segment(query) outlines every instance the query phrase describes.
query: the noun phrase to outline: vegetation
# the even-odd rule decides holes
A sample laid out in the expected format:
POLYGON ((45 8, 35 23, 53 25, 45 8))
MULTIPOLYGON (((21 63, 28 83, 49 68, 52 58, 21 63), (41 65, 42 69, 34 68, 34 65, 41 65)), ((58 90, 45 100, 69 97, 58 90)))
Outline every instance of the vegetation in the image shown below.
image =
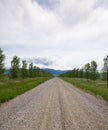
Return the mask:
POLYGON ((104 59, 104 72, 106 76, 107 86, 108 84, 108 54, 104 59))
POLYGON ((18 78, 20 73, 20 67, 19 62, 20 64, 20 58, 16 56, 14 56, 12 61, 11 62, 11 72, 10 70, 11 74, 10 72, 12 78, 18 78))
POLYGON ((82 68, 81 69, 77 68, 78 69, 74 68, 73 70, 69 71, 64 74, 60 75, 60 77, 61 77, 65 80, 71 83, 77 87, 82 89, 88 92, 89 90, 89 92, 102 97, 107 101, 108 101, 108 86, 107 88, 108 82, 108 54, 104 59, 104 66, 102 70, 104 72, 100 73, 97 70, 98 65, 97 64, 95 60, 94 62, 94 60, 89 63, 85 64, 86 65, 82 68), (107 82, 107 84, 103 81, 106 80, 107 82))
POLYGON ((85 64, 84 68, 87 80, 89 79, 90 66, 90 64, 88 63, 86 64, 85 64))
POLYGON ((18 56, 14 56, 11 62, 11 68, 9 70, 9 74, 5 73, 5 63, 4 65, 5 56, 2 51, 0 47, 0 103, 7 101, 10 99, 14 98, 14 97, 27 91, 35 87, 41 83, 51 78, 52 76, 52 75, 42 70, 38 67, 34 66, 33 63, 30 63, 28 68, 28 65, 25 59, 24 61, 23 59, 22 63, 22 67, 20 67, 21 63, 19 62, 21 62, 19 57, 18 56))
POLYGON ((91 65, 90 69, 91 73, 91 78, 92 80, 96 80, 96 77, 97 65, 96 61, 91 61, 91 65))
POLYGON ((33 67, 33 63, 30 63, 29 66, 29 76, 30 78, 34 77, 34 72, 33 67))
POLYGON ((3 52, 0 47, 0 77, 4 74, 5 70, 4 64, 5 56, 3 53, 3 52))
POLYGON ((22 63, 22 69, 21 70, 22 74, 21 75, 23 79, 27 78, 28 76, 27 64, 26 60, 23 60, 22 63))
POLYGON ((36 77, 37 69, 36 71, 36 67, 35 65, 33 69, 35 70, 33 70, 34 72, 34 77, 36 77))
POLYGON ((30 63, 28 68, 28 65, 27 63, 26 60, 22 60, 22 67, 20 67, 21 63, 20 62, 20 58, 18 56, 14 56, 11 62, 11 68, 9 70, 9 74, 6 74, 5 71, 5 63, 4 65, 5 55, 4 56, 3 52, 0 47, 0 82, 4 82, 3 81, 4 78, 9 79, 9 78, 11 79, 20 79, 18 78, 22 79, 20 78, 25 79, 29 78, 44 77, 52 77, 52 76, 51 74, 46 72, 42 70, 38 67, 34 66, 33 63, 30 63), (8 78, 6 78, 7 76, 8 78))
MULTIPOLYGON (((22 61, 22 65, 20 68, 21 63, 20 59, 21 60, 18 56, 14 56, 11 62, 11 67, 9 71, 9 74, 5 74, 5 63, 4 65, 5 56, 3 53, 2 49, 0 47, 0 102, 3 102, 8 100, 16 96, 17 95, 22 93, 32 88, 46 80, 52 77, 52 75, 42 70, 38 67, 32 63, 28 64, 25 59, 22 61), (43 78, 38 78, 40 77, 45 77, 43 78), (47 77, 49 78, 44 78, 47 77), (17 81, 19 82, 16 82, 17 81)), ((104 85, 98 83, 99 79, 106 80, 108 86, 108 54, 104 59, 104 65, 102 69, 102 73, 100 73, 97 71, 97 67, 98 67, 96 60, 95 62, 94 60, 89 63, 85 64, 82 68, 73 68, 72 70, 60 75, 60 77, 64 77, 63 79, 69 82, 70 82, 76 86, 81 88, 87 91, 89 91, 95 94, 95 95, 99 95, 103 97, 104 99, 108 101, 108 89, 103 81, 104 85), (85 80, 86 79, 88 80, 85 80)))
POLYGON ((13 80, 15 81, 0 84, 0 103, 2 103, 9 100, 10 99, 11 99, 17 96, 18 95, 19 95, 33 88, 49 79, 51 79, 47 77, 45 78, 37 78, 33 79, 19 80, 13 80))
POLYGON ((91 61, 91 63, 84 64, 86 65, 84 67, 80 69, 81 68, 75 68, 72 70, 60 75, 60 77, 64 77, 75 78, 85 79, 86 78, 88 82, 89 79, 94 80, 98 79, 100 76, 99 72, 97 70, 97 65, 96 61, 91 61))
POLYGON ((83 80, 72 78, 61 78, 64 80, 68 82, 69 82, 75 86, 84 90, 87 92, 89 92, 95 95, 97 95, 101 96, 104 100, 108 101, 108 86, 107 88, 105 84, 104 86, 104 82, 100 80, 96 80, 96 82, 90 81, 92 80, 86 81, 88 80, 83 80))

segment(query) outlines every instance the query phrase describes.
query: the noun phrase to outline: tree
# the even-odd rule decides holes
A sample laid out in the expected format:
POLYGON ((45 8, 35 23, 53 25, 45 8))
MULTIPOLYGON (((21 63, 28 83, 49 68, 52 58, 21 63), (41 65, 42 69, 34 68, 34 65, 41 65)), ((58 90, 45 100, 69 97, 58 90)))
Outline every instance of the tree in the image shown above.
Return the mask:
POLYGON ((75 67, 72 71, 72 77, 75 78, 76 76, 76 71, 75 67))
POLYGON ((4 64, 5 56, 3 53, 3 52, 0 47, 0 77, 4 74, 5 70, 4 64))
POLYGON ((96 79, 96 75, 97 65, 96 61, 91 61, 91 66, 90 67, 91 73, 91 77, 94 81, 96 79))
POLYGON ((14 56, 12 61, 11 62, 11 72, 10 70, 11 74, 10 72, 12 78, 18 78, 20 73, 20 67, 19 62, 20 64, 20 58, 19 58, 16 56, 14 56))
POLYGON ((22 74, 22 78, 26 78, 28 75, 27 64, 26 60, 23 60, 22 63, 22 69, 21 70, 22 74))
POLYGON ((36 67, 35 65, 33 69, 35 70, 33 70, 34 72, 34 77, 38 76, 37 75, 37 72, 36 67))
POLYGON ((88 81, 89 78, 90 66, 90 64, 88 63, 86 64, 85 65, 84 69, 86 73, 86 77, 88 81))
POLYGON ((107 84, 108 86, 108 54, 104 59, 104 69, 106 74, 106 78, 107 84))
POLYGON ((29 76, 30 78, 34 77, 33 67, 33 63, 30 63, 29 66, 29 76))
POLYGON ((83 79, 83 73, 84 75, 83 69, 84 68, 80 69, 80 78, 83 79))
POLYGON ((77 68, 76 71, 76 76, 74 77, 78 78, 79 76, 79 68, 77 68))
POLYGON ((40 77, 40 68, 38 66, 36 70, 37 70, 37 77, 40 77))

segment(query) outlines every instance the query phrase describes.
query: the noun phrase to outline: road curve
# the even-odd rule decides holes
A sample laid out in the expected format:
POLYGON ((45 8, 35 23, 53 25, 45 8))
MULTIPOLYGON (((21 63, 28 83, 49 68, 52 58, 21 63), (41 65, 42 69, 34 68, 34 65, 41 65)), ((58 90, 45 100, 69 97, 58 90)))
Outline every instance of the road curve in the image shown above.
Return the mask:
POLYGON ((95 97, 76 88, 70 84, 58 78, 54 78, 50 80, 27 92, 6 103, 2 104, 0 108, 0 130, 108 130, 108 106, 106 106, 104 101, 95 97))

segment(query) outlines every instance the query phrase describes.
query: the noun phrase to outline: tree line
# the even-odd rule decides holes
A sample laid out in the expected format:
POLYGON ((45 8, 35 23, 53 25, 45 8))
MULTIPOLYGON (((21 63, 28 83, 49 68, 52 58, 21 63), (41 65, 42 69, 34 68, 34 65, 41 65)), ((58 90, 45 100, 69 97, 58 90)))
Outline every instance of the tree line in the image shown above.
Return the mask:
POLYGON ((104 61, 104 65, 102 69, 102 72, 98 72, 97 68, 98 66, 96 61, 94 61, 94 60, 89 63, 85 64, 84 67, 80 68, 76 68, 72 69, 72 70, 60 75, 60 77, 64 77, 77 78, 82 78, 80 79, 86 78, 87 80, 92 79, 90 80, 95 80, 99 78, 103 78, 102 79, 107 81, 107 85, 108 83, 108 55, 106 55, 106 57, 102 60, 104 61))
MULTIPOLYGON (((14 56, 11 62, 11 66, 9 70, 9 77, 15 79, 13 78, 18 78, 20 77, 24 79, 27 78, 42 77, 47 77, 52 76, 52 75, 40 69, 40 68, 35 65, 32 64, 34 63, 30 63, 29 66, 26 60, 22 60, 22 63, 19 57, 18 56, 14 56), (20 64, 22 64, 21 68, 20 65, 20 64)), ((6 57, 4 53, 3 55, 3 51, 0 47, 0 77, 4 76, 6 68, 5 69, 5 64, 4 62, 6 57)))

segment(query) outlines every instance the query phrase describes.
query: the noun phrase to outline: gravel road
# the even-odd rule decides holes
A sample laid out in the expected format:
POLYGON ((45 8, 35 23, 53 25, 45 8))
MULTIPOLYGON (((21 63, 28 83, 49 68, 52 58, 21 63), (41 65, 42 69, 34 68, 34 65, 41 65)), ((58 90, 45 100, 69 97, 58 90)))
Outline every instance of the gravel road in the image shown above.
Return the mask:
POLYGON ((2 104, 0 108, 0 130, 108 130, 108 107, 102 99, 98 99, 95 97, 76 88, 70 84, 58 78, 54 78, 50 80, 27 92, 6 103, 2 104))

